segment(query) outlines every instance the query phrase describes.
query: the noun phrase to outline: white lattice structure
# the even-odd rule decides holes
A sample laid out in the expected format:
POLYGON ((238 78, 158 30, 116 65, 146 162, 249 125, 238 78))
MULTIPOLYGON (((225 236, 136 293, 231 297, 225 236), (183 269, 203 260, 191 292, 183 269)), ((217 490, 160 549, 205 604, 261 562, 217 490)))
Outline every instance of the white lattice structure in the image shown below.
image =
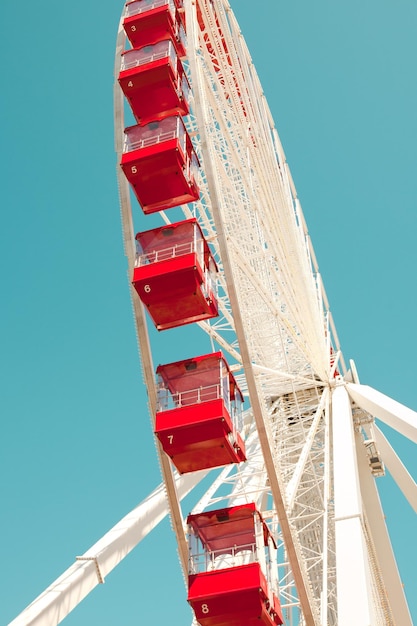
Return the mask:
MULTIPOLYGON (((411 620, 388 536, 375 482, 386 464, 417 512, 417 487, 374 422, 375 416, 417 442, 417 414, 360 384, 353 364, 346 368, 290 171, 246 45, 227 0, 184 0, 188 45, 185 65, 192 89, 191 113, 186 122, 200 161, 200 201, 183 207, 185 217, 196 216, 215 254, 220 272, 220 318, 199 325, 235 363, 234 372, 250 402, 245 429, 248 463, 215 472, 213 485, 195 507, 194 512, 255 500, 278 539, 278 571, 281 603, 287 625, 411 626, 411 620)), ((180 501, 202 477, 202 473, 177 477, 161 448, 160 459, 164 485, 83 556, 12 624, 56 624, 126 555, 157 522, 169 511, 178 543, 181 568, 186 575, 188 552, 180 501)), ((151 416, 156 414, 156 397, 154 369, 144 308, 134 292, 132 297, 151 416)), ((135 263, 135 234, 128 183, 120 171, 119 184, 126 255, 131 273, 135 263)), ((122 151, 124 122, 123 94, 115 84, 115 125, 118 162, 122 151)), ((116 78, 126 42, 121 20, 116 53, 116 78)), ((168 223, 169 213, 161 216, 168 223)))

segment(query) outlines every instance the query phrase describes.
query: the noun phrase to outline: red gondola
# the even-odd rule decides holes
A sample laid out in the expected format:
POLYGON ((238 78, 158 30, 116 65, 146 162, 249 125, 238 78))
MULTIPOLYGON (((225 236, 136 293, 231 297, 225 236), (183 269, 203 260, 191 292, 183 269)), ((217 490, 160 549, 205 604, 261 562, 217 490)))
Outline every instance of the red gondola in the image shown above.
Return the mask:
POLYGON ((174 43, 178 54, 180 58, 184 58, 186 54, 185 20, 182 0, 134 0, 126 4, 125 15, 123 26, 127 36, 133 48, 139 48, 143 46, 150 45, 166 39, 171 39, 174 43))
POLYGON ((242 505, 188 516, 190 556, 188 601, 194 610, 198 623, 202 626, 272 626, 284 624, 278 596, 276 557, 276 545, 267 525, 253 503, 242 505))
POLYGON ((145 305, 157 329, 162 330, 218 316, 216 278, 217 268, 209 247, 203 236, 201 229, 195 218, 181 222, 167 225, 137 234, 138 253, 133 278, 133 284, 139 296, 145 305))
POLYGON ((153 45, 126 51, 122 56, 122 63, 118 81, 130 105, 137 122, 143 125, 150 121, 159 119, 176 114, 184 116, 189 113, 188 99, 190 87, 182 64, 178 57, 173 44, 171 40, 165 40, 153 45))
POLYGON ((239 433, 241 427, 243 397, 229 368, 220 351, 218 352, 157 367, 158 387, 158 407, 155 430, 164 450, 169 456, 179 472, 183 473, 240 462, 246 460, 244 443, 239 433))
POLYGON ((125 145, 121 162, 121 166, 145 214, 156 212, 186 203, 196 201, 199 197, 199 190, 196 180, 199 164, 193 148, 191 140, 180 116, 170 116, 158 121, 153 121, 141 126, 137 125, 125 129, 125 145))

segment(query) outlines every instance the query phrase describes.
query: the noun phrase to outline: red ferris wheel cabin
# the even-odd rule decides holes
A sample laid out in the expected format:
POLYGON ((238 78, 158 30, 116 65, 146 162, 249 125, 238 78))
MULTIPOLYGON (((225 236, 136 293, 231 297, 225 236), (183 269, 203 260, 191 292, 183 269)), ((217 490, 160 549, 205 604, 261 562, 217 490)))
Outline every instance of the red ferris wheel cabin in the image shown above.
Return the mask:
POLYGON ((218 316, 217 297, 217 268, 211 252, 196 219, 191 219, 136 234, 138 251, 133 278, 133 284, 139 296, 146 307, 157 329, 163 330, 218 316))
POLYGON ((253 502, 242 505, 190 515, 187 520, 189 532, 189 583, 188 600, 194 611, 199 624, 203 626, 271 626, 284 624, 278 594, 276 555, 276 545, 267 525, 253 502))
POLYGON ((181 62, 178 57, 173 44, 171 40, 165 40, 152 45, 123 52, 119 82, 138 123, 142 124, 176 114, 184 116, 189 113, 188 99, 190 87, 181 62))
POLYGON ((157 370, 158 388, 158 407, 156 417, 155 432, 164 449, 179 472, 183 473, 216 467, 232 463, 238 463, 246 460, 244 443, 239 432, 242 427, 242 410, 243 398, 235 379, 221 352, 210 354, 159 366, 157 370))
POLYGON ((196 181, 199 163, 194 151, 191 140, 183 123, 181 116, 171 116, 163 119, 150 122, 144 125, 136 125, 125 129, 125 140, 124 151, 122 155, 121 166, 145 214, 156 212, 195 201, 199 198, 199 189, 196 181))
POLYGON ((134 0, 126 4, 123 26, 127 36, 133 48, 139 48, 143 46, 150 45, 166 39, 171 39, 174 43, 178 54, 180 58, 185 58, 186 52, 185 18, 182 0, 134 0))

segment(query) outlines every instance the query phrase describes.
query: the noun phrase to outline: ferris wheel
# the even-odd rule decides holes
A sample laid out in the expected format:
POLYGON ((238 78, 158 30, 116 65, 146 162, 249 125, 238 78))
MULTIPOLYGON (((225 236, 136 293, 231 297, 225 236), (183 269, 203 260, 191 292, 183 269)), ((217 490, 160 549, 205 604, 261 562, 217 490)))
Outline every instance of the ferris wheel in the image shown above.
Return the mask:
POLYGON ((123 9, 116 48, 115 127, 123 231, 141 359, 163 479, 162 485, 87 552, 11 624, 57 624, 169 513, 195 622, 201 626, 261 624, 367 626, 412 624, 375 484, 387 467, 417 512, 417 487, 375 421, 375 417, 417 443, 417 414, 360 382, 354 363, 344 360, 293 180, 247 47, 227 0, 131 0, 123 9), (197 323, 210 342, 211 351, 180 353, 176 361, 154 365, 150 329, 154 327, 162 334, 197 323), (187 518, 183 514, 180 501, 211 473, 214 479, 187 518))

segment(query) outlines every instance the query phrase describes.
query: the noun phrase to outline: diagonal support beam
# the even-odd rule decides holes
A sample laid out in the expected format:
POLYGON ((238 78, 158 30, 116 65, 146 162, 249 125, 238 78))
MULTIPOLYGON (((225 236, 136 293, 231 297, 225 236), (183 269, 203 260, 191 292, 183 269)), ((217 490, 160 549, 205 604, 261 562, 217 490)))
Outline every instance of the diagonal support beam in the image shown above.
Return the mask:
MULTIPOLYGON (((356 433, 358 466, 363 506, 365 510, 367 523, 372 540, 370 549, 376 562, 376 566, 379 570, 382 576, 380 592, 380 600, 385 609, 386 623, 404 626, 413 626, 406 600, 404 590, 391 544, 377 488, 375 479, 370 470, 366 451, 362 441, 360 433, 356 433)), ((379 438, 376 438, 377 447, 385 462, 385 458, 379 438)), ((373 431, 375 436, 378 429, 374 426, 373 431)))
POLYGON ((414 510, 417 514, 417 485, 396 453, 380 429, 375 424, 374 431, 375 439, 377 447, 382 457, 384 463, 388 469, 391 475, 414 510))
MULTIPOLYGON (((148 534, 162 521, 168 513, 169 509, 164 485, 160 484, 147 498, 128 514, 94 545, 81 556, 76 558, 76 561, 20 614, 8 626, 56 626, 99 584, 104 582, 105 578, 136 546, 148 534)), ((209 472, 198 472, 182 476, 177 476, 177 488, 180 499, 184 498, 209 472)))
POLYGON ((292 477, 288 483, 286 491, 286 494, 288 510, 292 512, 297 492, 305 466, 311 451, 311 448, 315 439, 316 435, 324 409, 328 400, 328 388, 325 388, 307 437, 302 451, 299 458, 292 477))
POLYGON ((357 405, 382 421, 415 443, 417 443, 417 412, 412 410, 387 396, 368 386, 359 384, 348 383, 346 386, 349 394, 352 399, 357 405))

